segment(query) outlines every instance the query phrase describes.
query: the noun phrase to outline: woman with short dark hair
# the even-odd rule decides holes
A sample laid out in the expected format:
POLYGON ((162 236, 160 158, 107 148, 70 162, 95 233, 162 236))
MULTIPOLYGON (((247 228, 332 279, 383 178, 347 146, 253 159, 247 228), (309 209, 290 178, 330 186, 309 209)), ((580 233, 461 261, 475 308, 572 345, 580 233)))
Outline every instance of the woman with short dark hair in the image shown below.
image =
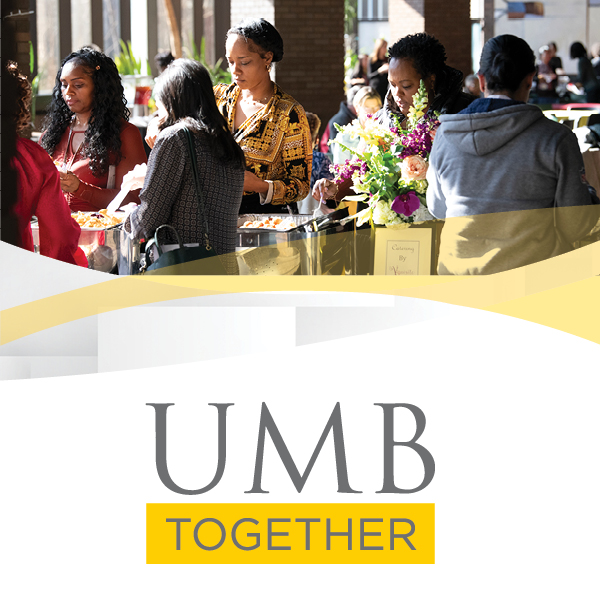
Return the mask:
POLYGON ((588 103, 600 103, 600 83, 597 78, 592 63, 588 57, 586 48, 581 42, 574 42, 570 48, 570 55, 572 59, 578 59, 578 74, 575 83, 578 83, 585 91, 588 103))
POLYGON ((427 175, 428 182, 427 203, 430 212, 437 218, 446 220, 442 234, 438 274, 490 274, 544 260, 573 249, 573 243, 587 235, 599 219, 598 198, 585 179, 583 162, 576 137, 568 128, 547 118, 538 107, 527 103, 536 68, 533 51, 524 40, 510 34, 490 39, 484 46, 480 62, 479 81, 486 97, 474 101, 468 108, 455 115, 441 115, 427 175))
POLYGON ((388 78, 390 88, 384 103, 384 121, 391 126, 398 120, 403 121, 412 106, 413 98, 419 88, 420 80, 424 82, 429 98, 428 110, 443 113, 456 113, 470 104, 474 97, 462 92, 464 73, 446 64, 446 52, 444 47, 436 38, 425 33, 417 33, 400 39, 389 48, 389 67, 388 78))
MULTIPOLYGON (((436 111, 442 113, 455 113, 468 106, 474 97, 462 92, 463 80, 462 72, 447 65, 445 48, 437 39, 425 33, 419 33, 401 38, 389 48, 389 67, 388 72, 389 90, 385 98, 383 109, 377 113, 378 122, 390 128, 396 127, 405 120, 413 103, 413 97, 418 91, 422 80, 429 96, 428 112, 436 111)), ((342 183, 340 189, 332 180, 320 179, 313 188, 313 197, 318 200, 321 196, 327 199, 335 198, 339 199, 349 191, 351 183, 349 179, 342 183)))
POLYGON ((296 203, 309 193, 312 161, 312 144, 310 130, 303 107, 270 79, 270 71, 273 64, 283 59, 283 40, 274 26, 263 19, 244 22, 231 28, 227 33, 226 54, 233 81, 231 85, 220 84, 214 88, 217 104, 236 140, 245 152, 247 167, 241 213, 288 213, 288 206, 297 212, 296 203))
MULTIPOLYGON (((218 254, 234 253, 238 214, 244 183, 244 156, 228 129, 227 124, 217 108, 208 71, 199 62, 189 59, 177 59, 169 65, 156 81, 154 93, 158 109, 158 134, 154 142, 140 196, 141 204, 131 214, 125 226, 136 235, 149 239, 158 227, 165 224, 170 225, 178 232, 183 243, 193 244, 203 241, 204 223, 200 217, 190 155, 187 147, 185 127, 192 133, 204 210, 207 218, 209 241, 218 254)), ((165 242, 175 241, 166 233, 165 242)))
MULTIPOLYGON (((101 52, 86 47, 65 57, 57 74, 49 112, 44 123, 44 131, 40 143, 51 156, 61 171, 61 187, 72 211, 93 211, 107 207, 119 191, 124 176, 138 164, 147 162, 141 136, 138 129, 128 122, 129 115, 119 74, 113 60, 101 52)), ((138 192, 129 192, 128 202, 139 202, 138 192)))

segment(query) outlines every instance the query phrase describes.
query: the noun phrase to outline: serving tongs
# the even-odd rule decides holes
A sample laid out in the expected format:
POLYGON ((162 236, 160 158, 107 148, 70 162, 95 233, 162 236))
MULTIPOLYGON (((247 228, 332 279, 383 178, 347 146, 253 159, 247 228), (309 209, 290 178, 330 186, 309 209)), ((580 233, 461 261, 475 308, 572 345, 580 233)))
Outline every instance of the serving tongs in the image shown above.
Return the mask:
POLYGON ((297 227, 296 230, 303 230, 309 233, 314 233, 338 225, 349 216, 349 212, 347 207, 342 209, 334 211, 334 212, 311 219, 297 227))

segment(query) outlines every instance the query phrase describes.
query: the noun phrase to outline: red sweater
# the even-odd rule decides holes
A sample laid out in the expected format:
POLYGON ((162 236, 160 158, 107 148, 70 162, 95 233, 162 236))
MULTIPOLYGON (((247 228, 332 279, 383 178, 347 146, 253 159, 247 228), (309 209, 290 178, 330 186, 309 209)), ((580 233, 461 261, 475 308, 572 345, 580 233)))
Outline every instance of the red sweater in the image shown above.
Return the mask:
MULTIPOLYGON (((119 192, 124 175, 134 168, 136 164, 146 163, 146 156, 141 135, 137 127, 123 120, 121 132, 121 148, 122 158, 116 166, 116 179, 114 189, 107 189, 108 177, 108 171, 100 177, 95 177, 89 167, 89 159, 83 156, 79 151, 71 166, 72 154, 72 149, 67 149, 70 131, 68 127, 52 153, 52 160, 62 165, 65 161, 69 171, 73 172, 80 180, 79 189, 74 193, 64 193, 65 197, 72 211, 96 211, 102 208, 106 208, 119 192)), ((123 203, 133 202, 139 204, 139 189, 129 193, 123 203)), ((115 163, 111 159, 111 164, 115 163)))
POLYGON ((52 161, 41 147, 27 139, 17 138, 16 153, 10 163, 17 176, 17 186, 18 200, 13 208, 18 224, 20 247, 30 251, 34 250, 30 221, 32 216, 36 215, 39 223, 40 243, 40 253, 44 256, 87 267, 87 261, 83 252, 78 246, 80 228, 73 218, 61 192, 59 174, 52 161))

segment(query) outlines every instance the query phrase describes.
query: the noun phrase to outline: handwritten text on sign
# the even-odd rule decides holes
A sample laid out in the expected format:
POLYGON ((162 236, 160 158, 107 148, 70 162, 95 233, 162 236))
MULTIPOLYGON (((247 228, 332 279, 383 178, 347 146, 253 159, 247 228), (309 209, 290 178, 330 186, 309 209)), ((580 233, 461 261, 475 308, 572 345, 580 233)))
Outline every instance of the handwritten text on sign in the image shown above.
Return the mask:
POLYGON ((419 261, 420 241, 396 240, 388 240, 386 251, 386 275, 417 275, 419 272, 419 261))

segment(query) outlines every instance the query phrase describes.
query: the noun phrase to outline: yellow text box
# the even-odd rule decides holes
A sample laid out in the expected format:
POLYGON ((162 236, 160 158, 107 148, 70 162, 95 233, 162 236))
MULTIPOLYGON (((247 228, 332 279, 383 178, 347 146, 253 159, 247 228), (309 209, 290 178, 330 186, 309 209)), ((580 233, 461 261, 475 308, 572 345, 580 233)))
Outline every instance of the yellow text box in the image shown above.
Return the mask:
POLYGON ((435 564, 435 504, 202 504, 146 504, 146 564, 435 564))

